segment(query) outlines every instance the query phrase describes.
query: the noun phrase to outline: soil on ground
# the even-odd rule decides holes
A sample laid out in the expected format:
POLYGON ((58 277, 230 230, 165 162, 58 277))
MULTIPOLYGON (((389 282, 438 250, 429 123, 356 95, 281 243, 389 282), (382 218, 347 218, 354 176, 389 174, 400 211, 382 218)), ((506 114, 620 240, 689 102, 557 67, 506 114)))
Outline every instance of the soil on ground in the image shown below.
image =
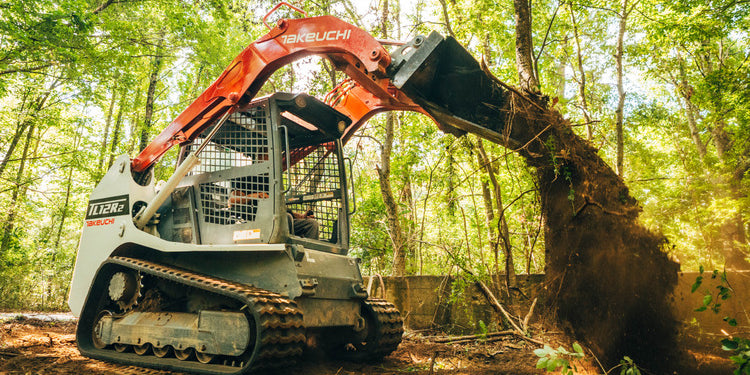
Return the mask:
MULTIPOLYGON (((404 340, 397 350, 381 362, 364 364, 336 361, 313 349, 306 352, 301 362, 283 372, 287 374, 298 375, 335 375, 416 374, 464 374, 497 375, 508 374, 519 375, 546 374, 543 370, 534 368, 538 358, 532 351, 538 347, 515 336, 507 336, 498 341, 490 341, 455 344, 434 342, 435 336, 425 336, 426 332, 410 332, 405 335, 404 340)), ((33 318, 17 317, 0 322, 0 374, 160 374, 176 374, 175 372, 159 371, 98 361, 81 356, 75 344, 75 321, 46 321, 33 318)), ((716 353, 708 353, 705 348, 699 348, 691 353, 700 367, 696 369, 696 374, 731 374, 730 362, 716 353)), ((571 346, 560 332, 546 332, 541 337, 544 341, 571 346)), ((587 375, 604 373, 591 362, 579 363, 577 374, 587 375)))

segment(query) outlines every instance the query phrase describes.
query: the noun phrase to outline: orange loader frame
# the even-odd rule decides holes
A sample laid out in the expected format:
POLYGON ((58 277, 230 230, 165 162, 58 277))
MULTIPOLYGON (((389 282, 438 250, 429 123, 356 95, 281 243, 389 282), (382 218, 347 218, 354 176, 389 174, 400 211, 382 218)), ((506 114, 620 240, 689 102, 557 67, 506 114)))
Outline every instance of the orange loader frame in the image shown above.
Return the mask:
POLYGON ((391 57, 380 42, 363 30, 332 16, 324 16, 295 19, 280 19, 272 29, 265 20, 283 4, 306 15, 304 11, 285 2, 280 2, 262 19, 270 31, 243 50, 224 71, 219 78, 196 99, 131 162, 132 171, 141 173, 150 169, 172 146, 190 143, 225 114, 249 103, 267 80, 276 70, 298 59, 312 55, 322 56, 332 62, 335 68, 345 73, 349 78, 333 89, 325 98, 326 103, 351 118, 352 124, 344 131, 343 140, 348 140, 355 131, 372 116, 380 112, 391 110, 414 111, 429 115, 423 108, 415 103, 391 83, 386 71, 391 62, 391 57))

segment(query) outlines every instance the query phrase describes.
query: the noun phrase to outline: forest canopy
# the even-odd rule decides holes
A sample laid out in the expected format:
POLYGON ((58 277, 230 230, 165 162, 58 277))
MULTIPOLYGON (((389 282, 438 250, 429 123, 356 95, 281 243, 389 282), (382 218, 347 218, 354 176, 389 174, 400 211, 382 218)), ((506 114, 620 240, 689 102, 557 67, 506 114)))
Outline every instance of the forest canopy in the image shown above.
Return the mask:
MULTIPOLYGON (((276 1, 67 0, 63 1, 17 0, 0 4, 0 204, 0 307, 64 308, 88 195, 119 154, 134 156, 224 70, 241 49, 267 32, 261 19, 276 1)), ((750 125, 750 3, 739 1, 537 1, 531 7, 534 79, 556 109, 569 119, 574 132, 587 140, 624 181, 643 209, 640 220, 648 227, 667 236, 671 254, 686 272, 699 267, 748 269, 750 218, 750 125)), ((544 227, 534 170, 512 151, 473 136, 456 137, 441 133, 427 116, 401 112, 376 116, 349 142, 346 151, 353 160, 358 212, 353 218, 352 247, 367 274, 447 274, 470 268, 479 278, 502 273, 539 273, 545 271, 544 227)), ((360 27, 379 38, 405 40, 434 30, 457 38, 501 80, 517 84, 513 2, 422 0, 294 1, 311 15, 332 14, 360 27)), ((327 61, 307 57, 275 73, 259 94, 281 91, 306 92, 321 97, 344 78, 327 61)), ((176 153, 169 153, 155 170, 158 179, 166 179, 174 168, 176 153)), ((283 9, 273 17, 297 17, 283 9)))

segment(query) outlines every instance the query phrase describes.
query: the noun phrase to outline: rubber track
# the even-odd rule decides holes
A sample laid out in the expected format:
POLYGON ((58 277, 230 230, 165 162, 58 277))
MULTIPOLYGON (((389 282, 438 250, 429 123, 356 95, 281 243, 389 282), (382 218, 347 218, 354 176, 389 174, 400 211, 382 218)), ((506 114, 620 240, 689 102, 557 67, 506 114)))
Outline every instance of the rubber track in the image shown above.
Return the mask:
POLYGON ((295 302, 275 293, 248 285, 200 274, 143 260, 123 257, 112 257, 107 262, 121 265, 151 275, 199 289, 205 290, 239 300, 255 311, 259 317, 261 340, 261 347, 250 368, 250 372, 257 370, 284 367, 294 363, 302 354, 306 339, 302 312, 297 307, 295 302))
POLYGON ((369 299, 364 302, 370 306, 375 313, 376 319, 378 320, 380 328, 380 337, 377 343, 375 351, 371 354, 371 358, 375 359, 384 357, 395 351, 402 340, 403 332, 403 319, 400 314, 395 305, 385 300, 379 299, 369 299))

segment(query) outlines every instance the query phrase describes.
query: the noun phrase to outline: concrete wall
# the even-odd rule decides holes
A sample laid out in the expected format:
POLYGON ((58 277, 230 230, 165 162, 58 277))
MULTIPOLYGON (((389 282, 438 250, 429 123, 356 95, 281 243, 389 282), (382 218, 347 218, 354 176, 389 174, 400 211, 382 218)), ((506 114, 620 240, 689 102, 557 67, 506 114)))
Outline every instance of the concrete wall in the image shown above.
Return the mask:
MULTIPOLYGON (((496 316, 494 311, 477 285, 455 277, 443 276, 409 276, 405 277, 383 277, 384 295, 377 277, 373 280, 369 294, 374 298, 384 298, 394 303, 399 309, 404 317, 406 326, 413 330, 439 328, 455 333, 470 333, 479 330, 480 321, 492 330, 496 316)), ((514 314, 525 315, 533 299, 540 295, 543 287, 544 275, 517 275, 517 285, 524 295, 517 298, 518 303, 509 307, 514 314)), ((369 284, 369 278, 365 278, 365 282, 369 284)))
MULTIPOLYGON (((404 317, 406 326, 415 330, 439 327, 453 333, 466 333, 479 331, 480 320, 492 330, 496 315, 477 285, 448 276, 410 276, 401 278, 383 277, 383 283, 385 291, 384 296, 378 278, 374 278, 370 288, 371 296, 378 298, 384 298, 396 304, 404 317)), ((680 273, 678 284, 672 302, 677 318, 687 324, 693 326, 698 326, 703 332, 721 334, 722 329, 731 334, 750 332, 750 306, 750 272, 730 272, 727 279, 734 290, 734 295, 727 300, 721 301, 721 310, 718 315, 710 311, 696 312, 706 292, 711 292, 716 296, 718 280, 712 280, 709 273, 704 273, 704 284, 693 294, 690 290, 699 273, 680 273), (738 327, 731 327, 722 320, 726 316, 734 317, 739 323, 738 327)), ((516 303, 508 307, 516 316, 523 316, 527 313, 532 300, 543 296, 544 284, 544 275, 518 275, 518 285, 523 295, 516 293, 514 299, 516 303)), ((538 317, 543 304, 539 303, 533 316, 538 317)))

